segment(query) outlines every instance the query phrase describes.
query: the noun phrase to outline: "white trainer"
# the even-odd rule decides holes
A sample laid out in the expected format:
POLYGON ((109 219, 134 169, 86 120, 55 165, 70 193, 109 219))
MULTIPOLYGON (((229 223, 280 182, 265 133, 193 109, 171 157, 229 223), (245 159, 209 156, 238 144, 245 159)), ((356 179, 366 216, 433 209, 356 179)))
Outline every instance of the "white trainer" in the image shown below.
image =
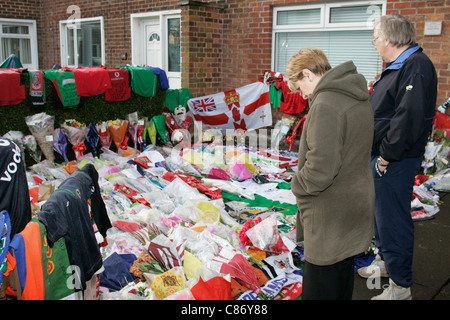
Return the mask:
POLYGON ((406 288, 399 286, 396 284, 390 279, 389 280, 389 286, 379 295, 372 297, 371 300, 412 300, 412 297, 410 288, 406 288))
POLYGON ((373 260, 371 264, 369 266, 360 268, 357 271, 360 276, 364 278, 368 278, 376 276, 383 277, 389 277, 386 267, 384 262, 379 255, 376 255, 375 260, 373 260))

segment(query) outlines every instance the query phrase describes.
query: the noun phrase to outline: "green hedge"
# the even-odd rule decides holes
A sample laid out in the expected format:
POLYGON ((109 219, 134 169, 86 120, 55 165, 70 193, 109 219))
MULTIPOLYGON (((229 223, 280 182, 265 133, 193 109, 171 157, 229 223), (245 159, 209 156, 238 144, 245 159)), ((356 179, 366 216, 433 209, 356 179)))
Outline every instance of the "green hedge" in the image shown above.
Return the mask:
POLYGON ((65 109, 53 105, 53 85, 49 80, 45 79, 46 95, 46 105, 43 107, 33 107, 28 99, 29 85, 30 87, 28 73, 24 73, 26 94, 27 98, 21 103, 13 106, 0 106, 0 136, 11 130, 21 131, 25 134, 29 134, 28 128, 25 122, 25 117, 42 112, 55 116, 55 125, 63 122, 67 119, 73 119, 87 124, 116 119, 124 119, 130 113, 137 111, 140 117, 151 117, 162 112, 166 92, 160 88, 158 80, 158 88, 154 97, 148 98, 137 95, 132 91, 130 100, 120 102, 111 102, 105 101, 104 94, 92 97, 86 97, 87 101, 83 106, 65 109))
MULTIPOLYGON (((104 121, 119 119, 125 120, 127 115, 137 111, 140 118, 146 117, 150 118, 156 115, 161 114, 166 96, 166 91, 160 89, 159 80, 155 96, 150 98, 140 96, 131 91, 131 96, 129 100, 121 102, 111 102, 105 101, 104 94, 92 97, 87 97, 86 103, 82 106, 67 109, 56 106, 53 104, 54 88, 51 82, 45 78, 46 102, 45 106, 41 107, 37 107, 32 105, 28 98, 30 82, 29 75, 26 71, 24 75, 26 95, 26 99, 19 104, 10 106, 0 106, 0 136, 11 130, 20 131, 25 135, 31 134, 25 122, 26 117, 37 113, 44 112, 55 117, 55 129, 67 119, 74 119, 87 125, 91 123, 95 124, 99 122, 104 121)), ((70 160, 74 159, 73 155, 70 151, 71 146, 68 143, 68 156, 70 160)), ((57 157, 56 161, 63 159, 57 157)), ((30 164, 28 160, 26 164, 30 164)))

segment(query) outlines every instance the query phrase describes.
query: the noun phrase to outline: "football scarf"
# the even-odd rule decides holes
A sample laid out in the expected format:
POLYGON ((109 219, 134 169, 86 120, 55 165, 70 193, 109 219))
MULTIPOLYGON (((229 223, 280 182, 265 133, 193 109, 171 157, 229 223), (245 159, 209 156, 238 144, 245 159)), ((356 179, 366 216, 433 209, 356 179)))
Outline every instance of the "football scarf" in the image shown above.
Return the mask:
POLYGON ((44 106, 45 104, 46 94, 45 89, 45 85, 42 71, 31 69, 33 70, 29 70, 30 87, 29 94, 29 99, 33 106, 44 106))

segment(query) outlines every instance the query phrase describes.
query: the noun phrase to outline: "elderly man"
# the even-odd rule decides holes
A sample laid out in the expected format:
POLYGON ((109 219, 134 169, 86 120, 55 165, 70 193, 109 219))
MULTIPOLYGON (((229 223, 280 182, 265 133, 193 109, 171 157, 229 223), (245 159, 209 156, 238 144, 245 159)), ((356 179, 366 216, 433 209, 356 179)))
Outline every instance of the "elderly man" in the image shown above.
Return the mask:
POLYGON ((414 179, 420 168, 435 113, 437 94, 437 76, 433 64, 416 42, 415 30, 413 24, 403 16, 391 14, 382 17, 374 24, 373 44, 386 65, 381 75, 375 82, 369 99, 374 112, 375 128, 372 152, 372 164, 375 183, 375 237, 379 253, 372 265, 358 270, 359 275, 366 277, 371 276, 376 267, 381 276, 389 276, 389 287, 380 295, 372 298, 376 300, 395 300, 412 299, 410 288, 412 284, 412 266, 414 242, 414 227, 410 212, 414 179))

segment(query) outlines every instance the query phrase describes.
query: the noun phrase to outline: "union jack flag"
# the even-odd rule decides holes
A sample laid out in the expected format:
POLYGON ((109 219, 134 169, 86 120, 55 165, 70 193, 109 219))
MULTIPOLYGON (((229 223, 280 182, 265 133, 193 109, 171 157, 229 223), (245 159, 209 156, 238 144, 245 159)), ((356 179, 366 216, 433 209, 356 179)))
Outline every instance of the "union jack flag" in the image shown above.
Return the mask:
POLYGON ((215 111, 217 108, 215 104, 214 99, 213 97, 204 97, 206 98, 202 98, 195 100, 191 101, 193 102, 193 106, 196 112, 206 112, 215 111))

